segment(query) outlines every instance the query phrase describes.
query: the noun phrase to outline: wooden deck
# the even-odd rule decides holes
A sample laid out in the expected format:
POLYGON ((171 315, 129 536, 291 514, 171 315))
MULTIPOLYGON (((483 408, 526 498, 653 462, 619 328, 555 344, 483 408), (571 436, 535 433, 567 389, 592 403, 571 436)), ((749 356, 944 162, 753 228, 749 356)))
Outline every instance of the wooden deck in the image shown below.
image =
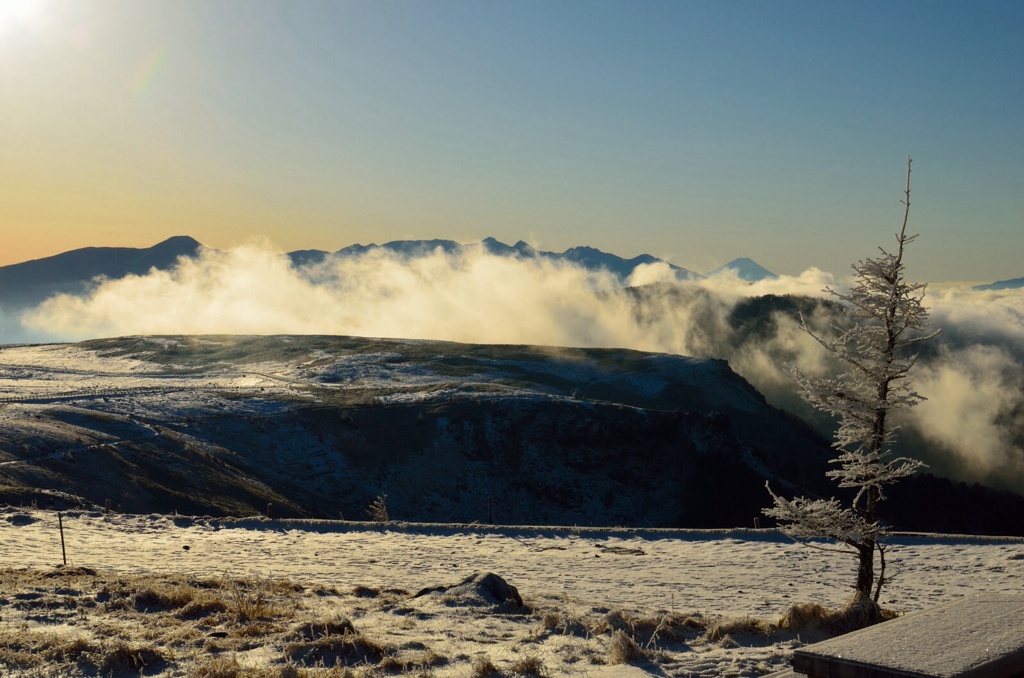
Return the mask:
POLYGON ((796 650, 792 660, 793 669, 772 676, 807 676, 811 678, 879 678, 902 677, 967 678, 1005 678, 1024 677, 1024 595, 977 594, 796 650))

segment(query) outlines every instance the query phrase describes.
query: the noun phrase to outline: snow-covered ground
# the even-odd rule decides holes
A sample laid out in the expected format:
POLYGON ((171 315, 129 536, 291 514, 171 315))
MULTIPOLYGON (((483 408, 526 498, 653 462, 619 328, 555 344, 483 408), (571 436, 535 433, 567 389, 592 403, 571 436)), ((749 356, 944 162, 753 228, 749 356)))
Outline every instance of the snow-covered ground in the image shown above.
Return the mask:
MULTIPOLYGON (((632 624, 637 633, 647 620, 698 618, 708 627, 750 617, 776 623, 792 603, 810 602, 839 607, 849 596, 855 565, 853 556, 798 546, 771 530, 706 531, 545 528, 224 519, 80 512, 63 516, 68 564, 117 575, 154 574, 192 578, 284 579, 321 594, 303 596, 299 608, 317 620, 345 616, 368 638, 444 658, 427 675, 471 676, 474 664, 486 656, 501 670, 529 657, 539 659, 549 675, 622 675, 729 676, 761 675, 785 666, 792 650, 808 640, 797 634, 697 633, 687 639, 643 636, 650 661, 629 667, 607 665, 613 628, 632 624), (436 596, 412 596, 424 588, 453 584, 476 572, 494 572, 518 589, 530 611, 499 615, 486 607, 457 605, 436 596), (369 599, 364 592, 391 592, 369 599)), ((896 534, 887 561, 892 579, 881 596, 884 607, 909 613, 978 592, 1024 593, 1024 539, 896 534)), ((61 562, 61 544, 55 512, 9 508, 0 510, 0 568, 50 570, 61 562)), ((76 625, 69 625, 59 602, 48 603, 49 614, 23 610, 16 599, 3 607, 0 637, 30 633, 89 634, 80 601, 76 625)), ((282 660, 268 645, 233 653, 239 663, 262 664, 282 660)), ((162 675, 186 675, 187 653, 178 650, 180 662, 164 669, 162 675)), ((87 598, 98 594, 85 588, 73 595, 87 598)))
MULTIPOLYGON (((483 385, 507 394, 524 396, 567 397, 574 394, 532 383, 527 387, 516 386, 524 375, 542 375, 583 388, 610 382, 648 398, 656 398, 671 378, 700 389, 705 399, 747 411, 757 402, 738 401, 734 387, 720 393, 723 367, 714 361, 659 354, 622 358, 633 362, 631 370, 563 349, 524 347, 531 359, 507 360, 459 356, 457 368, 448 363, 445 342, 420 342, 409 340, 361 340, 358 349, 332 345, 330 352, 316 348, 316 338, 300 337, 295 352, 286 352, 292 337, 136 337, 110 340, 107 349, 98 343, 0 346, 0 402, 56 398, 89 397, 115 391, 157 392, 248 391, 300 396, 309 388, 337 390, 410 390, 388 395, 391 400, 414 399, 439 388, 471 388, 483 385), (269 361, 241 352, 230 360, 206 358, 203 347, 229 354, 233 344, 244 343, 266 349, 280 357, 269 361), (393 349, 402 347, 420 349, 416 359, 393 349), (536 356, 552 353, 551 360, 539 361, 536 356), (381 344, 378 351, 367 347, 372 341, 381 344)), ((741 393, 749 398, 753 391, 741 393)))
MULTIPOLYGON (((185 366, 163 365, 123 355, 110 356, 72 344, 52 344, 2 348, 0 352, 0 400, 21 400, 79 396, 85 398, 115 391, 147 390, 173 392, 177 391, 247 389, 272 388, 282 390, 289 386, 285 381, 291 374, 276 374, 284 368, 280 363, 250 364, 244 370, 232 365, 208 367, 201 373, 193 373, 185 366), (260 374, 264 370, 271 374, 260 374)), ((157 347, 166 346, 172 339, 145 338, 157 347)))

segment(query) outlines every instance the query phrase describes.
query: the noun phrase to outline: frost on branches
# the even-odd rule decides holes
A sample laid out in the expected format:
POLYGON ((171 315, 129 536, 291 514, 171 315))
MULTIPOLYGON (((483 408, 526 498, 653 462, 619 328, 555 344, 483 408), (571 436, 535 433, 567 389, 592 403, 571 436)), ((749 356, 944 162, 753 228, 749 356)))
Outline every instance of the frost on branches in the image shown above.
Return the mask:
POLYGON ((910 203, 910 158, 908 158, 903 221, 893 254, 880 247, 880 255, 853 264, 854 277, 847 294, 829 288, 824 291, 839 300, 849 323, 846 327, 833 326, 835 338, 823 339, 803 324, 804 329, 847 368, 845 372, 834 378, 815 378, 793 370, 805 399, 819 410, 836 416, 839 422, 834 445, 839 455, 830 461, 838 466, 826 474, 842 487, 857 490, 849 506, 837 500, 784 499, 768 489, 775 504, 762 512, 780 521, 780 529, 795 539, 831 538, 851 548, 858 558, 857 597, 877 605, 885 573, 884 527, 879 524, 879 504, 884 498, 883 487, 924 467, 920 461, 892 457, 889 447, 896 433, 888 418, 890 410, 912 407, 924 399, 914 391, 908 375, 918 357, 910 349, 917 343, 929 339, 939 332, 925 333, 928 313, 922 302, 926 284, 906 282, 903 258, 906 246, 918 236, 906 234, 910 203), (875 582, 874 567, 876 550, 880 561, 879 577, 875 582))

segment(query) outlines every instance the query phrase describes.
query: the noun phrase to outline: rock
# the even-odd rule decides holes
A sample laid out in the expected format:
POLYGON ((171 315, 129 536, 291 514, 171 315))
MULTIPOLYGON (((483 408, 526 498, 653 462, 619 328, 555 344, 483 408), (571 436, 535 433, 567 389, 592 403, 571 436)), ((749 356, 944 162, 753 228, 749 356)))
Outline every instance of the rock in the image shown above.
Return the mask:
POLYGON ((474 605, 509 605, 517 607, 523 607, 523 601, 516 587, 509 584, 501 577, 492 573, 474 573, 453 586, 438 586, 425 588, 413 596, 418 597, 434 593, 442 593, 449 602, 474 605))

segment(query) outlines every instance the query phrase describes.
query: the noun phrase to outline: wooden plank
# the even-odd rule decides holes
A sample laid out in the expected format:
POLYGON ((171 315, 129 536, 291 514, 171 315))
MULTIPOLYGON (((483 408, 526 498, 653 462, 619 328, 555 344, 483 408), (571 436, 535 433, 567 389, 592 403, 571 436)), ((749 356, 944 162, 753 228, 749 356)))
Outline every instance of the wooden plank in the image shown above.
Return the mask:
POLYGON ((895 678, 899 677, 958 678, 1010 678, 1024 675, 1024 597, 995 594, 977 594, 796 650, 792 662, 794 670, 813 678, 895 678))

